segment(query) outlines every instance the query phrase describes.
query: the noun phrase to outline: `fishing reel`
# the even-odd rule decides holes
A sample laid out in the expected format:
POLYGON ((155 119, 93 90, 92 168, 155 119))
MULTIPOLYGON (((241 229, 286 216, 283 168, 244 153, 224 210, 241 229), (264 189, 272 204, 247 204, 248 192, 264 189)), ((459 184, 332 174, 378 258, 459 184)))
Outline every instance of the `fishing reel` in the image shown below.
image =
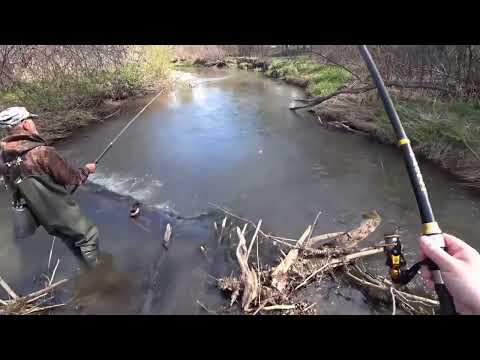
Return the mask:
POLYGON ((402 251, 402 245, 398 231, 396 229, 394 232, 385 234, 384 237, 385 242, 384 247, 384 253, 386 257, 386 264, 390 269, 390 278, 394 284, 405 285, 409 283, 413 279, 420 269, 422 265, 426 264, 425 260, 415 263, 411 268, 405 269, 407 264, 402 251))

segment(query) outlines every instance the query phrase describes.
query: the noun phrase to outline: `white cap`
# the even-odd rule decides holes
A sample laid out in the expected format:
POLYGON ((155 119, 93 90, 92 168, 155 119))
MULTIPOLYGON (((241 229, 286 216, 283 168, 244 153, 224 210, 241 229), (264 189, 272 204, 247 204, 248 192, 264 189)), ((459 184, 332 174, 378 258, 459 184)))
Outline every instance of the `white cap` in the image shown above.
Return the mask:
POLYGON ((31 118, 38 118, 38 115, 29 113, 25 107, 10 107, 0 113, 0 128, 10 128, 14 127, 24 120, 31 118))

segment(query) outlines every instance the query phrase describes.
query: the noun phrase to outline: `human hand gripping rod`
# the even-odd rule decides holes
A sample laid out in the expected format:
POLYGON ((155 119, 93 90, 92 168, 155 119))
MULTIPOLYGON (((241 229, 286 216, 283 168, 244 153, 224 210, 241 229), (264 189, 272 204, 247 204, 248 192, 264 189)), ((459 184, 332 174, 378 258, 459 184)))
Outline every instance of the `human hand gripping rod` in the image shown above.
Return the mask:
MULTIPOLYGON (((94 163, 96 166, 106 154, 112 147, 114 144, 121 136, 140 115, 157 99, 159 95, 161 95, 162 91, 161 91, 154 97, 139 111, 127 124, 117 135, 107 146, 97 158, 94 163)), ((73 189, 70 194, 74 194, 79 186, 80 185, 76 185, 73 189)))
MULTIPOLYGON (((428 236, 432 243, 446 251, 446 248, 442 232, 434 217, 427 191, 415 156, 411 146, 410 141, 407 137, 395 108, 383 81, 370 53, 365 44, 358 47, 361 54, 369 70, 395 132, 398 139, 398 143, 402 150, 411 184, 413 188, 419 210, 422 223, 422 234, 428 236)), ((443 281, 441 273, 438 267, 431 259, 426 260, 432 273, 435 285, 435 290, 438 296, 440 304, 440 314, 445 315, 457 314, 452 297, 443 281)))

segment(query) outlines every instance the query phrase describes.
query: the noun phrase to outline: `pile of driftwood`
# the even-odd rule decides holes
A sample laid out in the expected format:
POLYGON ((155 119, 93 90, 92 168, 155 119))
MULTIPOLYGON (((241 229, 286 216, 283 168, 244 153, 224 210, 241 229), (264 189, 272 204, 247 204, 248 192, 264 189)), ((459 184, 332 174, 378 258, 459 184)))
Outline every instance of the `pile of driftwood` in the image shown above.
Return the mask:
POLYGON ((230 296, 230 306, 237 302, 245 314, 261 314, 276 311, 285 314, 315 314, 315 304, 305 300, 300 293, 301 289, 321 280, 325 276, 331 275, 334 271, 343 276, 333 276, 336 280, 340 278, 362 289, 368 299, 392 307, 392 314, 397 314, 397 307, 411 314, 433 314, 439 303, 435 300, 412 294, 407 288, 399 289, 383 277, 369 273, 361 263, 362 258, 384 252, 384 244, 359 249, 359 244, 371 234, 379 225, 382 220, 376 211, 365 213, 359 226, 350 230, 313 236, 319 213, 312 225, 308 226, 299 239, 291 239, 277 236, 261 231, 262 219, 256 223, 238 216, 226 209, 216 206, 227 215, 220 224, 214 223, 219 242, 237 240, 235 256, 239 266, 239 273, 216 280, 218 288, 230 296), (261 264, 258 242, 270 241, 279 244, 282 257, 276 265, 261 264), (255 245, 256 251, 252 252, 255 245))
POLYGON ((64 306, 64 303, 45 305, 55 299, 54 298, 53 290, 68 281, 65 279, 59 281, 51 284, 42 289, 23 296, 16 294, 6 282, 0 276, 0 286, 6 291, 10 298, 5 300, 0 299, 0 315, 24 315, 44 313, 48 310, 59 307, 64 306))
POLYGON ((67 305, 63 303, 55 303, 55 296, 54 292, 56 288, 69 281, 65 279, 55 282, 54 281, 55 275, 59 266, 60 260, 58 259, 52 272, 50 274, 50 268, 51 260, 55 238, 53 238, 48 264, 47 274, 42 274, 42 276, 45 280, 44 284, 44 288, 26 295, 21 296, 16 293, 0 275, 0 287, 4 289, 9 298, 7 299, 0 299, 0 315, 27 315, 44 313, 52 309, 67 305))

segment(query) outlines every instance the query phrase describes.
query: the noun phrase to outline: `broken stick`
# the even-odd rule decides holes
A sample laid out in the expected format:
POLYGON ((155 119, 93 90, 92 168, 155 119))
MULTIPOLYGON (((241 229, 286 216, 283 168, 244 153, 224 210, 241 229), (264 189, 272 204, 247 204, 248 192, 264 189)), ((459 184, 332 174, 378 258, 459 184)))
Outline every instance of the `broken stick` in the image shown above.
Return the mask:
POLYGON ((172 231, 171 225, 168 223, 166 227, 166 229, 164 235, 163 242, 163 246, 167 249, 168 249, 170 242, 172 231))
POLYGON ((251 270, 248 264, 248 260, 246 244, 246 240, 239 227, 236 228, 237 234, 239 239, 239 243, 237 247, 236 254, 241 270, 241 279, 244 286, 243 294, 242 299, 242 307, 245 312, 250 311, 250 305, 257 297, 257 293, 259 290, 259 284, 257 276, 255 272, 251 270))
POLYGON ((8 294, 10 297, 16 300, 19 297, 11 288, 4 280, 0 275, 0 284, 8 294))
POLYGON ((299 252, 299 248, 303 247, 310 234, 311 230, 311 226, 309 225, 298 241, 295 248, 290 250, 286 257, 282 261, 272 272, 272 286, 281 292, 284 290, 287 284, 287 273, 290 268, 297 259, 299 252))
POLYGON ((247 259, 249 256, 252 249, 253 245, 253 244, 257 238, 258 234, 259 231, 262 223, 262 219, 260 219, 256 227, 256 229, 251 241, 250 245, 249 246, 247 254, 247 259))

